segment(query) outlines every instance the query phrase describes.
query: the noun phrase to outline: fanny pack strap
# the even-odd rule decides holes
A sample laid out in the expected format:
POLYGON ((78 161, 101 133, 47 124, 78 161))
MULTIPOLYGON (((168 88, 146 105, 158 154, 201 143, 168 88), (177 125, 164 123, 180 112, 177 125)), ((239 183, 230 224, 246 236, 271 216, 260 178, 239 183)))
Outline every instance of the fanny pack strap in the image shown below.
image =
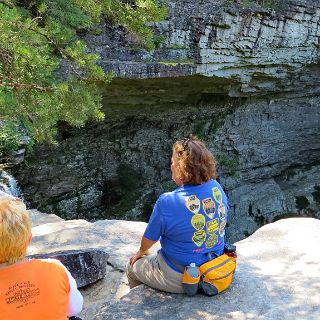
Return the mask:
MULTIPOLYGON (((160 251, 160 254, 166 259, 173 265, 182 273, 184 273, 185 266, 181 264, 180 264, 165 254, 164 252, 160 251)), ((208 252, 207 254, 210 261, 211 260, 215 258, 219 256, 218 255, 212 252, 208 252)))
POLYGON ((216 258, 217 256, 218 258, 218 255, 212 252, 208 252, 207 255, 210 261, 211 260, 212 260, 216 258))
POLYGON ((165 252, 160 251, 160 253, 164 258, 165 259, 166 259, 173 265, 182 273, 184 273, 185 266, 176 262, 176 261, 171 258, 164 253, 165 252))

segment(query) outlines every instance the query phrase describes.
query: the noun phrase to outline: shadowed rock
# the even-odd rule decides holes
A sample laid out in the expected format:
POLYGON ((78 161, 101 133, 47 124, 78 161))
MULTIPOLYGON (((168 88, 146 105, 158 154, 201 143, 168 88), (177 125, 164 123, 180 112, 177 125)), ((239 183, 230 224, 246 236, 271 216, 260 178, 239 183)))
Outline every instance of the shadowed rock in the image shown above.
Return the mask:
POLYGON ((51 258, 56 259, 63 263, 67 268, 75 279, 79 288, 86 286, 95 282, 101 279, 105 276, 106 272, 106 268, 109 255, 102 250, 92 249, 87 249, 85 250, 73 250, 63 251, 45 254, 32 255, 28 258, 36 258, 40 259, 51 258))

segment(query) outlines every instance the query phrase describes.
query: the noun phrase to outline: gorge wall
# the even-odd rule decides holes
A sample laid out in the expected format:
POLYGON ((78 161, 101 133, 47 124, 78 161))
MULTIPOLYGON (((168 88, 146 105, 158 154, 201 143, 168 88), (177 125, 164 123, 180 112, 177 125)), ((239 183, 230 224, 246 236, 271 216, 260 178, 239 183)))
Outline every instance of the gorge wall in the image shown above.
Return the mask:
POLYGON ((264 224, 289 215, 306 215, 320 218, 320 95, 319 59, 320 37, 320 6, 310 1, 295 1, 269 10, 257 6, 245 7, 230 2, 209 0, 199 1, 176 0, 169 2, 169 16, 167 20, 154 24, 156 49, 150 53, 138 48, 137 38, 120 26, 114 26, 106 20, 100 25, 101 33, 82 35, 91 50, 101 55, 101 64, 105 70, 114 72, 116 79, 105 89, 104 110, 107 116, 103 122, 89 124, 83 129, 60 128, 59 147, 38 146, 33 154, 28 156, 24 164, 15 169, 15 174, 29 204, 48 212, 53 212, 65 218, 84 218, 88 219, 115 218, 146 220, 158 195, 174 188, 170 176, 170 157, 172 142, 193 132, 204 140, 220 162, 219 178, 230 199, 229 234, 232 241, 244 238, 264 224))

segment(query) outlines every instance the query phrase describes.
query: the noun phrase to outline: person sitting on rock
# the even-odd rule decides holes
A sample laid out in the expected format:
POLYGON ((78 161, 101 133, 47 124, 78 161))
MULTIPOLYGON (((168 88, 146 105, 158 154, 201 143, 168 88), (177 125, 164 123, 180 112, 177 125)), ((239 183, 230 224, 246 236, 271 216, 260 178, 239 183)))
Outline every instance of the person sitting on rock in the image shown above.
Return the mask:
POLYGON ((151 287, 164 291, 174 293, 183 293, 182 279, 184 267, 194 263, 198 266, 224 253, 224 237, 228 205, 226 196, 221 186, 216 180, 216 160, 204 143, 195 137, 191 137, 176 142, 173 146, 171 165, 172 179, 178 187, 174 191, 162 194, 157 201, 144 234, 141 240, 141 246, 135 255, 127 262, 126 271, 130 288, 135 287, 143 283, 151 287), (156 255, 149 255, 148 251, 160 238, 161 248, 156 255))
POLYGON ((26 251, 31 239, 31 222, 28 213, 24 204, 21 200, 9 197, 0 197, 0 316, 1 320, 13 320, 17 319, 30 320, 50 320, 65 320, 70 316, 76 316, 82 310, 83 302, 83 298, 77 287, 76 282, 67 269, 58 260, 52 259, 30 259, 26 258, 26 251))

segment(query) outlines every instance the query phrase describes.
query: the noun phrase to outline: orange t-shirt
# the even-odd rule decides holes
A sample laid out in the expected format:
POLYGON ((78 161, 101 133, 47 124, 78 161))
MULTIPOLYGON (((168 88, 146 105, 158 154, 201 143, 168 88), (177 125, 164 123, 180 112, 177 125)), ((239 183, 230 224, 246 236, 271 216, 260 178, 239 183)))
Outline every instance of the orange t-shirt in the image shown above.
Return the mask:
POLYGON ((68 277, 63 267, 53 260, 50 259, 46 260, 33 259, 27 262, 11 266, 0 270, 0 320, 35 320, 39 319, 54 320, 66 320, 68 309, 70 287, 68 277))

